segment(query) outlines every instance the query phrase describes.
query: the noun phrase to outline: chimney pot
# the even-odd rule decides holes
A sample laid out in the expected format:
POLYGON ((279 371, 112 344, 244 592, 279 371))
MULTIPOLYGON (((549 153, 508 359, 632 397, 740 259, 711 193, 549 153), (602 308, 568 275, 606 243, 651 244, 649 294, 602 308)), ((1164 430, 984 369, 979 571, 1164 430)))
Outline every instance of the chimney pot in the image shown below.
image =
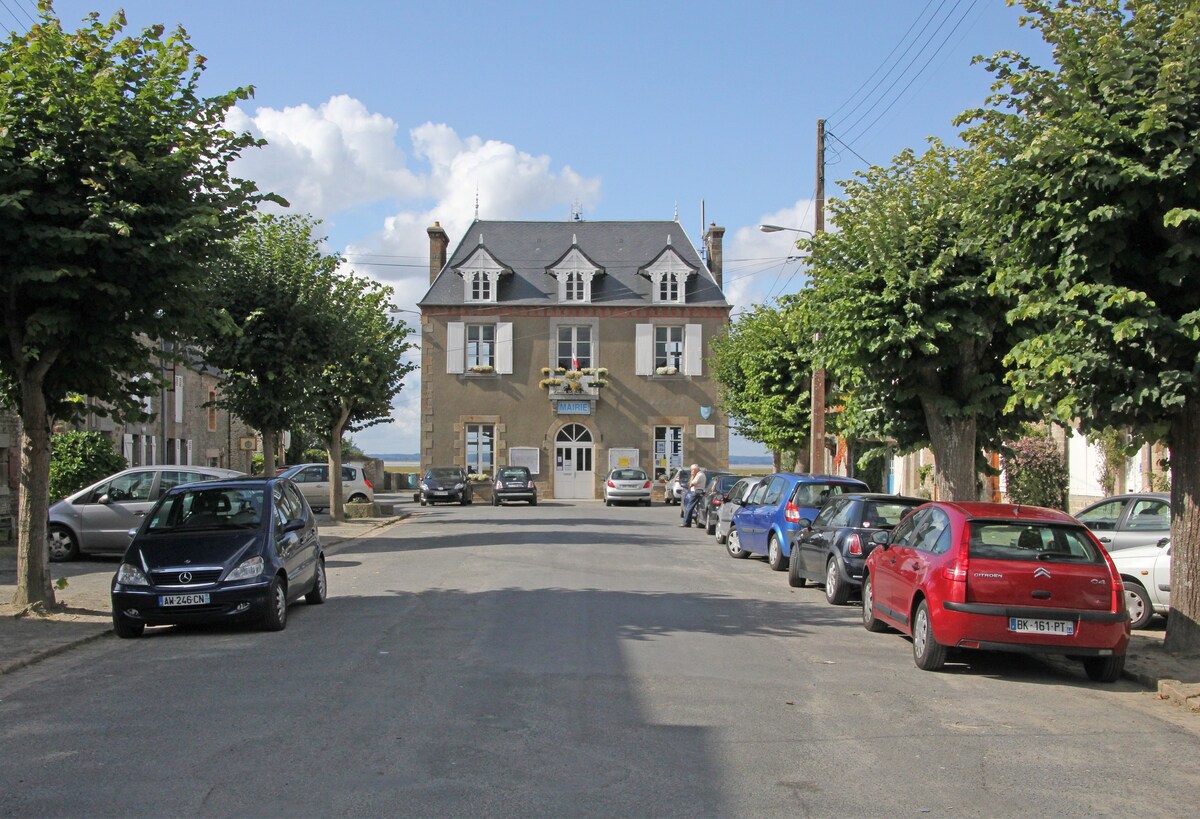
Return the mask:
POLYGON ((430 245, 429 269, 430 283, 432 284, 446 264, 449 239, 448 235, 440 225, 440 221, 435 221, 433 225, 427 229, 430 245))
POLYGON ((726 228, 718 226, 712 222, 704 237, 708 267, 718 287, 723 289, 723 238, 726 228))

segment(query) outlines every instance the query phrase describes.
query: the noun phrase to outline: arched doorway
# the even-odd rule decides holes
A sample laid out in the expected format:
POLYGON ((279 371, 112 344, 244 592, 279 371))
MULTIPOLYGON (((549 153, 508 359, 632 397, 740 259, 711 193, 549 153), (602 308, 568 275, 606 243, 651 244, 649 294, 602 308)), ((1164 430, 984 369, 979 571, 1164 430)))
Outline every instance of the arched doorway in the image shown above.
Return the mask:
POLYGON ((595 499, 595 481, 593 461, 594 451, 592 433, 586 426, 572 423, 564 426, 557 434, 555 440, 555 464, 554 497, 573 499, 595 499))

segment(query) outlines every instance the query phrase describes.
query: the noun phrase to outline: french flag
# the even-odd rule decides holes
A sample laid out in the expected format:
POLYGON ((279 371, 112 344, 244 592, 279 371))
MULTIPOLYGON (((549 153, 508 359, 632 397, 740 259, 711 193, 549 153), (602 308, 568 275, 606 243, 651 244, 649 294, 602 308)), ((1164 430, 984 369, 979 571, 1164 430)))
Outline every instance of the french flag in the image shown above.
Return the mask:
POLYGON ((572 361, 572 369, 576 370, 577 372, 579 369, 579 363, 577 358, 573 358, 572 361))

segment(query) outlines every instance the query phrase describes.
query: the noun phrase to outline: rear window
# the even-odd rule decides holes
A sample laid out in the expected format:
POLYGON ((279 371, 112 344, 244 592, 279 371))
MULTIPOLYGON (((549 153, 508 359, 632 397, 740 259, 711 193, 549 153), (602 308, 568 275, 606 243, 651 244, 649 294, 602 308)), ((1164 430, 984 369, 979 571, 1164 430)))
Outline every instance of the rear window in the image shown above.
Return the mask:
POLYGON ((820 507, 832 496, 865 491, 862 485, 849 485, 834 483, 802 483, 797 485, 792 501, 798 506, 809 507, 820 507))
POLYGON ((896 526, 903 517, 917 505, 883 501, 872 501, 865 504, 862 524, 864 528, 891 528, 896 526))
POLYGON ((646 480, 646 473, 639 469, 619 469, 613 471, 612 476, 614 480, 646 480))
POLYGON ((727 476, 719 476, 716 482, 716 492, 719 494, 724 494, 738 481, 738 477, 735 475, 729 475, 727 476))
POLYGON ((969 556, 982 559, 1007 560, 1037 560, 1053 562, 1103 563, 1103 557, 1084 529, 1077 527, 999 522, 974 521, 970 525, 969 556))
POLYGON ((528 477, 528 470, 523 467, 507 467, 500 470, 498 474, 498 478, 505 479, 520 479, 528 477))

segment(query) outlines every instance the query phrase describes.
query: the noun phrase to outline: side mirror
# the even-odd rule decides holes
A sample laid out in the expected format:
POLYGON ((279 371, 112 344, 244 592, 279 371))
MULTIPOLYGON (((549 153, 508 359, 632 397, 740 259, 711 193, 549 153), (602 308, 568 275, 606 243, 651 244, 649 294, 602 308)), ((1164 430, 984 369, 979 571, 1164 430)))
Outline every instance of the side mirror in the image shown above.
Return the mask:
POLYGON ((286 522, 282 528, 282 532, 286 534, 292 532, 297 531, 304 528, 305 524, 304 520, 298 518, 296 519, 291 519, 286 522))
POLYGON ((139 529, 135 527, 128 530, 127 535, 132 540, 136 535, 139 529))
POLYGON ((803 529, 807 529, 812 527, 812 521, 807 518, 803 517, 799 521, 799 526, 803 529))
POLYGON ((112 501, 109 494, 105 493, 99 497, 96 501, 97 503, 107 505, 111 503, 112 501))
POLYGON ((1170 542, 1170 537, 1164 537, 1157 542, 1157 546, 1160 548, 1167 546, 1170 542))

